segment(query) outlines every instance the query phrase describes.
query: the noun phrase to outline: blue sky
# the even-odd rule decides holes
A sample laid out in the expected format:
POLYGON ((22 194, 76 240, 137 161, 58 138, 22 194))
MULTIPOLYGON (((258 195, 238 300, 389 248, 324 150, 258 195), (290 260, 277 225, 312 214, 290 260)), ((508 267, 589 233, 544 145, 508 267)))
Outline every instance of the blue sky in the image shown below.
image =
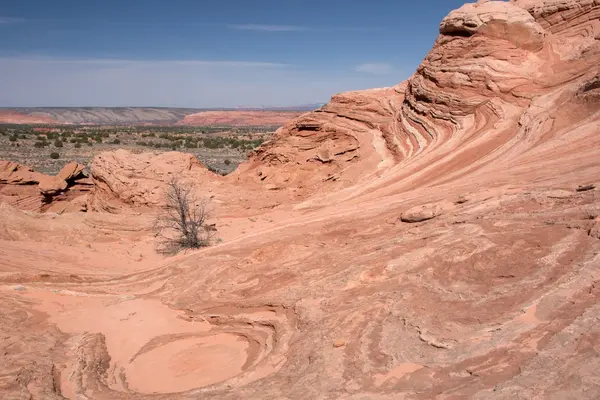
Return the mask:
POLYGON ((429 50, 438 33, 439 22, 451 10, 463 4, 462 0, 403 1, 397 0, 301 0, 215 0, 211 1, 191 0, 21 0, 3 2, 0 13, 0 106, 152 106, 219 107, 292 105, 326 102, 333 94, 344 91, 393 85, 409 77, 429 50))

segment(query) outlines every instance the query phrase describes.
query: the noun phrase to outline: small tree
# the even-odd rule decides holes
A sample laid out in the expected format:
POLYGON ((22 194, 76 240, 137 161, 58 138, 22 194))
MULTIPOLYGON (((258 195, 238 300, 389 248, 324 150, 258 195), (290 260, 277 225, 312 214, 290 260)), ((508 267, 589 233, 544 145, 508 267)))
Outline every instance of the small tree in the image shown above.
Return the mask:
POLYGON ((208 214, 208 199, 199 199, 195 194, 195 187, 184 184, 172 178, 165 191, 166 206, 164 210, 158 217, 155 226, 157 235, 162 239, 163 251, 170 253, 175 253, 183 249, 194 249, 209 246, 215 230, 207 225, 208 214))

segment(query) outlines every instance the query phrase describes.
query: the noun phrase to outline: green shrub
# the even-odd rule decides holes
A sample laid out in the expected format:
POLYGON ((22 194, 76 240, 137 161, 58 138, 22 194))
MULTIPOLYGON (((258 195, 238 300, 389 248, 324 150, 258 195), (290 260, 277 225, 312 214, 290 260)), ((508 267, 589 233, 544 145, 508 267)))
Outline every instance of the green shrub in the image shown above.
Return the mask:
POLYGON ((81 148, 81 143, 75 143, 74 146, 76 148, 81 148))
POLYGON ((10 142, 15 142, 19 139, 18 138, 15 134, 14 136, 10 136, 9 139, 10 142))
POLYGON ((50 154, 50 158, 53 159, 58 159, 60 157, 59 153, 55 152, 53 152, 50 154))
POLYGON ((232 162, 228 159, 225 159, 224 162, 225 165, 229 166, 231 163, 232 162))
POLYGON ((61 140, 57 139, 54 143, 54 147, 61 148, 63 147, 63 142, 61 140))

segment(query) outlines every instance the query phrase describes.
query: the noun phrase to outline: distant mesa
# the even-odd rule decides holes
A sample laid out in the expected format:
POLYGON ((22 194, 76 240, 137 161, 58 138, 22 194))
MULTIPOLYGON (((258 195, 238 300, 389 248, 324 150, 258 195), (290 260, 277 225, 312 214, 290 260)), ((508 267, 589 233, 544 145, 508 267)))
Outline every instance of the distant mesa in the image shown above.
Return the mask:
POLYGON ((0 109, 0 123, 11 124, 63 124, 86 125, 201 125, 219 124, 236 126, 241 125, 280 126, 289 120, 298 116, 305 112, 319 108, 318 104, 293 107, 218 109, 178 108, 148 107, 50 107, 10 108, 0 109))
POLYGON ((59 124, 62 123, 48 116, 44 115, 39 115, 36 113, 27 114, 11 110, 0 110, 0 123, 11 124, 59 124))
POLYGON ((204 111, 186 116, 183 120, 177 123, 177 125, 194 125, 198 126, 215 125, 248 126, 257 126, 261 125, 268 126, 282 126, 288 121, 299 116, 305 112, 301 111, 281 111, 259 110, 238 110, 234 111, 204 111))

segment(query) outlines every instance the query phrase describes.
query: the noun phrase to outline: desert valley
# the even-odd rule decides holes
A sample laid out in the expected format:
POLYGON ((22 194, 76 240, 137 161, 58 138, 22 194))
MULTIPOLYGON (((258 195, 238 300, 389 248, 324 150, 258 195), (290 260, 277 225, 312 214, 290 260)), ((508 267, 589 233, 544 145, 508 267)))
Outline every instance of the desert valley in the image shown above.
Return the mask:
POLYGON ((1 399, 434 399, 598 399, 600 390, 600 0, 517 0, 468 3, 443 18, 435 45, 409 79, 394 86, 335 94, 326 105, 312 110, 196 110, 186 109, 4 110, 0 112, 0 382, 1 399), (211 245, 167 254, 160 251, 156 220, 170 204, 165 196, 174 179, 206 201, 211 245))

